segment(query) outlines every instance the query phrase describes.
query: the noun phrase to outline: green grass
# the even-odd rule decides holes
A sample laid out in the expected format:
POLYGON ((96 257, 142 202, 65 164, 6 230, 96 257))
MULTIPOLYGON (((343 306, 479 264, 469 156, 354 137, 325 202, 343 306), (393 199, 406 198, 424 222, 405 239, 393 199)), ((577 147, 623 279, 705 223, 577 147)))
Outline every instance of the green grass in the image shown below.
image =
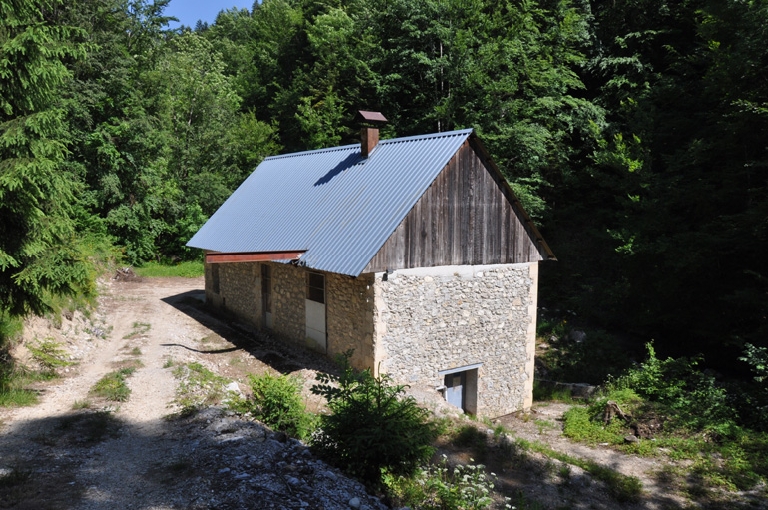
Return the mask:
POLYGON ((28 389, 28 386, 34 383, 48 381, 58 377, 55 373, 47 371, 34 371, 22 368, 6 369, 0 368, 0 407, 18 407, 34 405, 38 402, 38 392, 28 389))
POLYGON ((0 407, 17 407, 30 406, 36 404, 38 400, 37 395, 35 392, 21 388, 10 388, 4 387, 2 382, 0 382, 0 407))
POLYGON ((110 401, 119 402, 123 402, 127 401, 130 395, 131 391, 126 382, 127 377, 131 375, 136 370, 133 368, 125 368, 109 373, 103 377, 92 387, 91 392, 92 395, 103 398, 110 401))
POLYGON ((606 443, 625 453, 646 456, 664 455, 673 460, 689 460, 694 462, 689 474, 696 487, 693 496, 700 498, 715 497, 717 490, 733 491, 750 489, 768 480, 768 433, 735 428, 727 436, 700 430, 691 430, 676 426, 670 420, 654 433, 653 440, 641 439, 635 443, 625 444, 624 437, 633 431, 621 420, 615 417, 608 425, 603 422, 601 411, 609 399, 618 402, 624 412, 632 415, 634 421, 642 422, 649 417, 657 416, 670 417, 670 412, 664 412, 656 404, 641 400, 630 389, 611 390, 606 396, 598 398, 589 406, 575 406, 564 414, 564 435, 574 440, 590 444, 606 443))
POLYGON ((176 366, 173 371, 174 376, 179 381, 174 402, 182 408, 182 414, 187 414, 201 407, 219 403, 225 395, 225 388, 229 380, 217 375, 199 363, 194 362, 176 366))
POLYGON ((570 389, 558 388, 551 386, 542 384, 535 380, 534 379, 533 388, 533 400, 537 402, 548 401, 555 401, 570 404, 575 402, 570 389))
POLYGON ((90 409, 92 405, 90 401, 86 399, 87 400, 77 400, 73 403, 72 408, 74 410, 79 410, 90 409))
POLYGON ((484 458, 488 448, 488 436, 482 431, 472 424, 467 424, 459 427, 452 435, 452 442, 455 446, 463 448, 471 448, 479 459, 484 458))
POLYGON ((188 261, 177 264, 162 264, 155 262, 149 262, 145 263, 140 267, 135 267, 135 272, 142 277, 185 277, 192 278, 199 277, 204 275, 204 265, 202 261, 188 261))

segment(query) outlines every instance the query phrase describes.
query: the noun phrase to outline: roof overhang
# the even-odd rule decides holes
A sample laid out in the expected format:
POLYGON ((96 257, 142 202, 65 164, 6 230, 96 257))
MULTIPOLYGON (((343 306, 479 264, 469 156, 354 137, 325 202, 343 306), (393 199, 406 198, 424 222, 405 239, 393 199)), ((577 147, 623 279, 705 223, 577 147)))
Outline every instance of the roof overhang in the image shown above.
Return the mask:
POLYGON ((250 262, 298 260, 305 251, 281 251, 279 252, 265 252, 243 253, 231 253, 209 252, 205 254, 205 263, 223 263, 250 262))

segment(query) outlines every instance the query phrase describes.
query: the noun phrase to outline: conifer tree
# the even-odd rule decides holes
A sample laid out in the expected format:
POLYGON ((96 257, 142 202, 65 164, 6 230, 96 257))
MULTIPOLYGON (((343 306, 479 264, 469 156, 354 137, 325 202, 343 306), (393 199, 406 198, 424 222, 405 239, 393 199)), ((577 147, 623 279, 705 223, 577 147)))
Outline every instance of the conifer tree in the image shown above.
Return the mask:
POLYGON ((88 282, 87 266, 77 248, 74 225, 70 213, 75 191, 73 180, 61 170, 66 154, 62 113, 56 106, 59 90, 69 76, 63 60, 81 56, 82 48, 68 44, 72 29, 51 24, 45 21, 59 2, 55 0, 0 0, 0 313, 19 316, 31 312, 39 313, 47 309, 46 296, 50 293, 71 293, 82 289, 88 282))

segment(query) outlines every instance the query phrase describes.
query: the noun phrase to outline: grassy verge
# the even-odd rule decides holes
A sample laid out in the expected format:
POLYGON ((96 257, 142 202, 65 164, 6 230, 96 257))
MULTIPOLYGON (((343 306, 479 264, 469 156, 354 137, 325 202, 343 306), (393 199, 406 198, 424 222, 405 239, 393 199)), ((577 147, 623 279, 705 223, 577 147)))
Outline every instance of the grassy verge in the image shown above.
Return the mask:
MULTIPOLYGON (((472 456, 491 465, 496 465, 495 469, 504 469, 512 465, 519 467, 530 463, 526 452, 535 452, 564 463, 563 472, 567 475, 570 471, 569 466, 576 466, 587 472, 595 479, 603 482, 612 498, 621 503, 637 501, 642 491, 642 484, 638 478, 627 476, 595 462, 570 455, 555 450, 540 442, 532 442, 509 435, 509 431, 499 425, 493 429, 494 434, 490 435, 470 422, 456 427, 450 427, 447 431, 446 439, 453 446, 470 451, 472 456)), ((551 422, 540 419, 541 423, 536 423, 541 430, 553 427, 551 422)), ((532 463, 526 469, 537 470, 537 466, 532 463)), ((528 506, 520 506, 527 509, 532 503, 528 502, 528 506)))
POLYGON ((142 277, 185 277, 192 278, 199 277, 204 275, 204 265, 202 261, 188 261, 175 264, 163 264, 155 262, 148 262, 139 267, 135 267, 135 272, 142 277))
POLYGON ((595 478, 605 483, 612 497, 620 502, 632 502, 637 500, 642 491, 642 484, 638 478, 621 474, 614 470, 601 465, 596 462, 572 456, 552 449, 540 442, 529 442, 518 438, 517 443, 524 448, 533 451, 543 454, 550 458, 556 459, 567 464, 579 467, 590 474, 595 478))
MULTIPOLYGON (((768 479, 768 433, 746 429, 727 422, 715 421, 698 423, 688 418, 685 409, 677 409, 671 405, 640 398, 632 389, 613 386, 586 406, 573 407, 564 416, 564 435, 572 439, 589 444, 604 443, 628 454, 647 456, 663 455, 673 460, 689 460, 692 464, 686 473, 667 473, 679 480, 681 486, 686 486, 691 496, 700 500, 718 500, 724 491, 731 492, 748 490, 763 487, 768 479), (617 404, 627 418, 605 417, 605 410, 609 402, 617 404), (630 435, 636 436, 631 443, 625 440, 630 435)), ((700 404, 700 416, 706 417, 707 408, 700 404)))

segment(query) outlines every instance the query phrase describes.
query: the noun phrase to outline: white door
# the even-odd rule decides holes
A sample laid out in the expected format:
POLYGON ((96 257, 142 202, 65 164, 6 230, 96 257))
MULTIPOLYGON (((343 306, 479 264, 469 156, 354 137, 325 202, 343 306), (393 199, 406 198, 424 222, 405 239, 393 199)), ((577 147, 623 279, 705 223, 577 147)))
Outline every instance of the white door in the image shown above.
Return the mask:
POLYGON ((465 376, 465 372, 459 372, 457 373, 449 374, 445 376, 444 383, 446 387, 445 394, 446 400, 451 404, 459 408, 464 409, 464 398, 465 376))

